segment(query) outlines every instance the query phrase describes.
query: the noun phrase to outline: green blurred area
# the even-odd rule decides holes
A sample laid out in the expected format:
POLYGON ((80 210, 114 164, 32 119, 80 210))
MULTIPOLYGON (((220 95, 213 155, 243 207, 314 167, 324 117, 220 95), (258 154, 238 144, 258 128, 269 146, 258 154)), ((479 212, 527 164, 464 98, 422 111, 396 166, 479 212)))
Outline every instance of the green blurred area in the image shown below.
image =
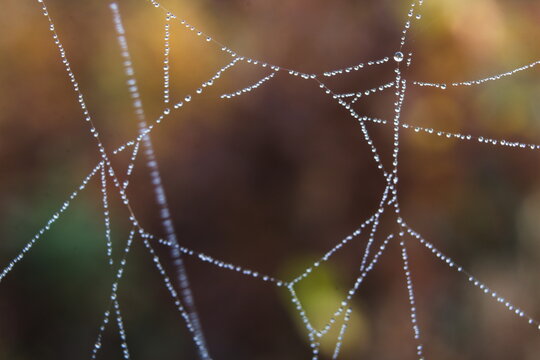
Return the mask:
MULTIPOLYGON (((219 97, 252 84, 270 72, 245 64, 231 69, 213 86, 154 129, 152 138, 181 245, 247 268, 291 280, 365 221, 376 209, 385 184, 356 121, 314 84, 282 73, 256 90, 228 101, 219 97)), ((402 215, 410 225, 481 280, 535 318, 540 318, 540 177, 538 150, 514 149, 458 140, 404 130, 401 134, 399 193, 402 215)), ((2 269, 47 221, 100 159, 95 142, 87 128, 37 0, 6 0, 0 13, 0 264, 2 269)), ((99 174, 0 285, 0 360, 89 358, 109 296, 113 273, 107 262, 99 174)), ((410 3, 385 0, 275 0, 185 1, 169 0, 162 3, 177 15, 245 56, 309 73, 319 73, 389 56, 396 51, 410 3)), ((415 54, 413 63, 405 75, 408 80, 448 83, 480 79, 540 60, 540 3, 535 0, 424 0, 422 18, 413 22, 406 50, 415 54)), ((540 355, 540 334, 412 241, 409 250, 426 358, 435 359, 537 359, 540 355)), ((286 290, 188 258, 186 265, 211 353, 215 359, 307 359, 311 354, 305 328, 286 290)), ((410 86, 400 120, 406 123, 438 130, 540 144, 540 72, 536 67, 484 85, 443 90, 410 86)), ((104 144, 109 151, 137 135, 137 126, 125 80, 108 2, 51 0, 47 4, 104 144)), ((407 295, 398 244, 394 242, 354 297, 350 322, 340 354, 341 359, 415 359, 407 295)), ((118 295, 124 312, 129 347, 134 359, 197 359, 192 340, 140 239, 136 239, 118 295)), ((162 112, 164 13, 144 0, 121 0, 120 7, 146 113, 150 122, 162 112)), ((314 323, 324 326, 357 278, 367 235, 363 233, 297 286, 297 293, 314 323)), ((171 99, 179 100, 196 89, 231 58, 177 22, 171 26, 171 99)), ((141 153, 128 192, 134 210, 145 228, 162 236, 159 217, 147 171, 141 153)), ((337 93, 366 90, 394 80, 393 62, 331 79, 327 82, 337 93)), ((125 209, 110 185, 113 252, 117 259, 130 231, 125 209)), ((393 115, 394 93, 389 91, 360 99, 354 106, 358 113, 389 120, 393 115)), ((390 164, 392 127, 371 123, 367 126, 383 156, 383 162, 390 164)), ((122 358, 114 321, 105 333, 100 359, 122 358)), ((331 358, 342 317, 321 345, 322 359, 331 358)), ((384 217, 376 240, 382 241, 392 229, 392 217, 384 217)), ((130 156, 123 153, 112 160, 122 174, 130 156)), ((173 272, 167 249, 155 245, 169 272, 173 272)))

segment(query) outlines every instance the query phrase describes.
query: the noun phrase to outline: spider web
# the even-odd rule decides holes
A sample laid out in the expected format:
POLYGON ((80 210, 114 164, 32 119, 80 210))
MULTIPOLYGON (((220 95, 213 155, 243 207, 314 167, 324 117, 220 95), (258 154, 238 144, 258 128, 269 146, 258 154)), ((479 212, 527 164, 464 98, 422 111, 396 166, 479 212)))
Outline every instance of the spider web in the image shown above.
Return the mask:
POLYGON ((112 320, 116 323, 124 359, 131 359, 118 292, 132 244, 137 240, 142 241, 189 333, 201 359, 212 359, 212 350, 207 344, 192 293, 183 258, 188 257, 264 282, 268 285, 286 289, 305 328, 305 334, 309 341, 313 360, 319 358, 321 340, 340 324, 332 358, 338 358, 352 312, 352 299, 383 256, 390 245, 395 244, 399 247, 404 282, 408 297, 412 338, 419 359, 424 359, 424 345, 418 317, 413 277, 409 256, 410 243, 415 242, 426 248, 433 256, 464 277, 466 281, 520 319, 540 330, 540 323, 528 314, 482 282, 424 238, 401 214, 398 189, 399 173, 400 135, 406 131, 506 148, 516 148, 539 151, 540 145, 496 138, 451 132, 404 123, 401 119, 408 87, 432 87, 439 91, 455 87, 478 86, 531 69, 540 64, 539 60, 502 73, 479 79, 447 83, 439 83, 410 80, 406 75, 415 55, 408 50, 408 34, 415 23, 421 20, 423 0, 412 2, 402 29, 399 49, 383 58, 317 74, 286 68, 245 56, 223 44, 176 15, 154 0, 149 1, 156 11, 161 12, 164 20, 163 71, 163 107, 157 119, 148 122, 145 114, 118 5, 114 2, 110 5, 134 113, 138 123, 138 135, 112 150, 106 149, 59 36, 52 16, 43 0, 37 0, 49 25, 49 29, 77 98, 85 122, 100 154, 97 164, 46 223, 10 262, 0 271, 0 283, 4 280, 40 239, 69 208, 72 203, 94 178, 99 175, 108 262, 114 274, 114 281, 111 285, 110 300, 104 313, 89 357, 96 360, 102 346, 102 336, 112 320), (195 97, 202 97, 227 71, 240 66, 253 66, 267 71, 266 75, 247 86, 221 94, 220 98, 226 100, 242 96, 263 87, 270 87, 274 78, 283 77, 308 83, 317 88, 356 121, 385 184, 377 207, 369 218, 295 277, 287 280, 228 262, 183 246, 178 241, 150 136, 153 130, 190 104, 195 97), (365 234, 367 238, 363 253, 358 262, 358 273, 339 305, 329 316, 324 326, 315 326, 296 290, 297 286, 337 253, 365 234), (172 99, 170 87, 170 32, 182 30, 191 32, 208 46, 215 46, 231 59, 197 88, 180 99, 172 99), (136 160, 141 152, 145 158, 165 237, 159 237, 144 228, 139 221, 127 191, 136 160), (330 78, 339 78, 350 73, 366 71, 383 64, 393 64, 394 79, 366 90, 344 93, 337 92, 327 83, 330 78), (108 187, 109 181, 129 214, 131 229, 118 261, 114 260, 108 187), (352 105, 360 100, 380 92, 394 92, 393 119, 381 119, 360 114, 352 105), (391 162, 387 165, 367 126, 370 122, 392 128, 392 143, 391 162), (172 278, 154 247, 161 246, 169 248, 175 273, 172 278), (129 164, 124 172, 113 165, 111 158, 124 152, 131 152, 129 164), (390 234, 382 233, 380 225, 384 213, 392 219, 395 228, 390 234))

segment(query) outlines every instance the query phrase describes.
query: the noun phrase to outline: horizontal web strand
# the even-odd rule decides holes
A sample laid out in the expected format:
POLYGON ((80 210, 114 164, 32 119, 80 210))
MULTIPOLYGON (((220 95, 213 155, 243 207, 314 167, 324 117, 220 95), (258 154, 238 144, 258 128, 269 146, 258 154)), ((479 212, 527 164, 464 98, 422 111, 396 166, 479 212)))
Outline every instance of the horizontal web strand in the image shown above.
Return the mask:
POLYGON ((540 59, 531 63, 514 69, 506 72, 490 76, 485 78, 460 82, 454 82, 449 84, 443 83, 434 83, 418 81, 414 81, 413 84, 418 86, 425 87, 433 87, 438 88, 443 90, 447 89, 449 85, 453 87, 470 86, 483 84, 490 81, 494 81, 499 80, 525 70, 531 69, 540 64, 540 59))

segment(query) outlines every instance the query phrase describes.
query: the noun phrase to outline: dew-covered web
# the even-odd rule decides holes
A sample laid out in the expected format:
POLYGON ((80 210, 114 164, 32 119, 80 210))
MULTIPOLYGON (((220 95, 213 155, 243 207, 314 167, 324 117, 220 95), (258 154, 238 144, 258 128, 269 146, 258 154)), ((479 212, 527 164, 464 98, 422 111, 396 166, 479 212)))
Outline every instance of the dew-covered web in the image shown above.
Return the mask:
POLYGON ((49 29, 77 98, 84 120, 100 154, 96 165, 45 224, 0 273, 0 282, 4 280, 40 239, 69 208, 71 204, 95 177, 100 177, 101 205, 103 212, 108 263, 115 275, 111 285, 110 296, 94 343, 89 352, 90 359, 98 358, 102 344, 102 335, 107 327, 116 325, 124 358, 130 359, 128 332, 124 325, 120 302, 117 296, 132 243, 142 241, 191 337, 201 359, 212 359, 212 348, 206 344, 203 325, 199 319, 183 259, 189 257, 244 276, 257 279, 269 285, 286 289, 305 328, 305 336, 310 340, 312 359, 318 359, 321 339, 329 335, 329 331, 340 324, 332 358, 337 360, 353 309, 351 301, 367 277, 377 265, 390 244, 395 243, 400 249, 403 278, 408 297, 412 338, 419 359, 425 359, 421 328, 418 319, 413 274, 408 254, 410 241, 421 244, 450 268, 463 275, 464 280, 522 320, 540 330, 540 323, 468 272, 419 233, 401 216, 398 187, 399 173, 400 135, 403 131, 476 142, 483 145, 525 149, 535 151, 540 150, 540 145, 468 134, 455 133, 403 123, 401 116, 409 87, 435 87, 434 91, 443 90, 453 87, 480 86, 532 68, 540 64, 539 60, 499 74, 480 79, 448 83, 436 83, 410 80, 406 74, 415 56, 408 49, 408 33, 415 23, 421 20, 423 0, 414 1, 410 6, 401 35, 399 47, 386 57, 318 74, 301 72, 245 56, 221 43, 168 10, 156 1, 150 0, 155 10, 161 12, 164 20, 163 71, 163 106, 159 118, 147 120, 143 107, 118 5, 114 2, 110 6, 134 113, 138 123, 138 136, 112 150, 106 149, 94 124, 91 110, 88 106, 54 24, 53 17, 43 0, 37 0, 49 25, 49 29), (234 264, 180 245, 176 234, 150 136, 151 132, 173 115, 189 105, 193 98, 205 96, 208 89, 218 82, 223 74, 232 68, 239 66, 260 67, 268 72, 263 77, 242 89, 233 89, 218 96, 224 100, 239 97, 264 86, 271 87, 275 77, 286 77, 293 81, 304 81, 317 88, 336 104, 345 109, 358 124, 372 157, 384 179, 385 185, 376 210, 372 215, 347 236, 339 241, 303 272, 290 278, 282 279, 234 264), (356 279, 334 312, 329 314, 325 326, 316 327, 304 309, 301 298, 296 291, 296 286, 334 255, 364 233, 368 235, 363 254, 359 258, 356 279), (181 99, 172 98, 170 92, 170 38, 173 31, 189 31, 209 46, 216 47, 228 56, 230 61, 215 71, 214 75, 181 99), (143 156, 152 179, 147 187, 153 189, 165 237, 161 238, 147 231, 139 222, 126 191, 138 156, 143 156), (372 88, 350 93, 337 93, 326 81, 330 78, 338 78, 352 72, 366 71, 383 64, 393 64, 394 79, 372 88), (109 204, 108 183, 113 185, 128 212, 131 230, 120 251, 121 257, 116 261, 112 254, 120 242, 112 240, 109 204), (362 115, 351 106, 361 99, 380 92, 394 92, 393 118, 387 120, 362 115), (392 127, 393 144, 390 164, 383 163, 382 156, 367 127, 368 122, 392 127), (175 273, 169 275, 163 262, 155 248, 159 246, 169 247, 175 273), (111 158, 125 151, 131 153, 129 165, 124 172, 113 166, 111 158), (389 213, 395 224, 393 233, 382 233, 379 224, 384 213, 389 213))

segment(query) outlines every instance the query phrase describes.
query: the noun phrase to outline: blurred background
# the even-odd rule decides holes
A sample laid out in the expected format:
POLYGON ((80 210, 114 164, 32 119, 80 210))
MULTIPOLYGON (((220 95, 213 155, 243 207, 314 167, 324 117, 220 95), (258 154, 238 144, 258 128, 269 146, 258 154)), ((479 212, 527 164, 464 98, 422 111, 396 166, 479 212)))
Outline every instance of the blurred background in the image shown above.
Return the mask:
MULTIPOLYGON (((374 213, 385 185, 356 121, 312 83, 281 73, 257 90, 228 101, 218 97, 242 88, 269 74, 268 70, 244 64, 225 74, 219 82, 179 111, 173 113, 151 133, 180 244, 230 262, 290 281, 374 213)), ((482 281, 535 318, 540 318, 540 152, 459 141, 403 130, 401 137, 399 193, 402 215, 411 226, 482 281)), ((3 268, 12 259, 68 197, 100 159, 36 0, 6 0, 0 13, 0 264, 3 268)), ((88 359, 109 296, 112 273, 106 258, 105 235, 98 176, 0 286, 0 359, 88 359)), ((308 73, 319 73, 389 56, 397 50, 409 5, 408 1, 370 0, 273 0, 187 1, 169 0, 162 3, 177 15, 243 55, 308 73)), ((501 73, 540 59, 540 2, 533 0, 425 0, 421 20, 414 20, 406 50, 415 54, 406 79, 433 82, 467 81, 501 73)), ((426 359, 539 359, 540 333, 483 293, 411 240, 409 250, 426 359)), ((311 355, 305 330, 286 290, 188 258, 184 259, 210 351, 215 359, 307 359, 311 355)), ((540 72, 535 68, 485 85, 451 89, 409 88, 401 121, 438 130, 540 144, 540 72)), ((110 149, 137 135, 137 127, 125 81, 108 1, 52 0, 47 5, 106 147, 110 149)), ((353 311, 340 359, 411 359, 415 358, 399 245, 392 243, 353 301, 353 311)), ((130 349, 134 359, 197 359, 193 343, 140 239, 136 239, 119 292, 130 349)), ((162 112, 163 12, 144 0, 119 1, 146 114, 153 120, 162 112)), ((366 236, 360 236, 296 289, 314 323, 324 325, 356 278, 366 236)), ((171 99, 180 100, 231 60, 220 49, 177 24, 171 26, 171 99)), ((134 210, 146 230, 162 235, 149 177, 140 154, 128 193, 134 210)), ((393 61, 327 81, 338 93, 366 90, 393 80, 393 61)), ((360 114, 391 120, 395 98, 391 90, 360 99, 354 106, 360 114)), ((127 214, 110 187, 113 253, 117 258, 129 232, 127 214)), ((389 163, 391 127, 367 124, 385 163, 389 163)), ((121 355, 115 323, 111 322, 104 338, 100 359, 120 359, 121 355)), ((322 359, 331 357, 337 331, 322 342, 322 359)), ((124 170, 129 160, 126 154, 116 157, 114 166, 124 170)), ((378 238, 388 235, 391 217, 384 218, 378 238)), ((167 250, 155 245, 166 264, 171 265, 167 250)))

